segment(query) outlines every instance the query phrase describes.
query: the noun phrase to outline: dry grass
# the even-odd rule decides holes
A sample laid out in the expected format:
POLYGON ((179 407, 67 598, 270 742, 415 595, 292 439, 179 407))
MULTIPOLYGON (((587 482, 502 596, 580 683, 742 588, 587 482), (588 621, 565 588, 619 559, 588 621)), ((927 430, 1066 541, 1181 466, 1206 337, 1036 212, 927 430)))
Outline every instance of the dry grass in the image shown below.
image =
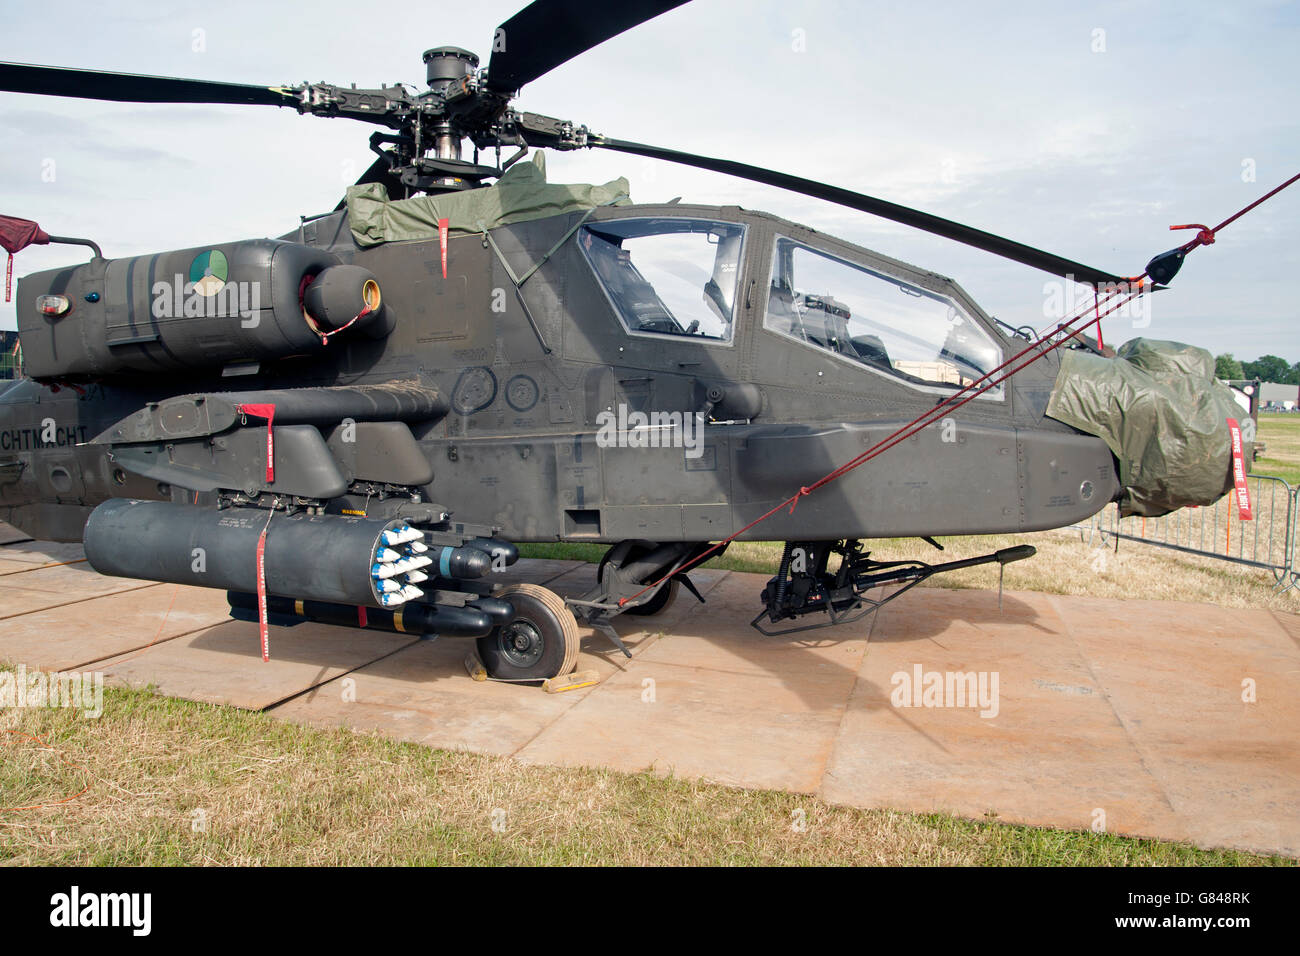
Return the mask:
POLYGON ((1273 413, 1259 415, 1259 434, 1266 444, 1266 453, 1258 458, 1252 466, 1254 472, 1282 477, 1294 487, 1300 484, 1300 414, 1273 413))
POLYGON ((835 807, 805 795, 736 789, 651 774, 525 766, 510 759, 448 752, 340 730, 324 731, 281 722, 265 715, 160 697, 147 692, 106 689, 104 716, 92 721, 60 710, 10 711, 11 727, 41 737, 56 753, 16 737, 0 765, 0 806, 53 803, 91 784, 87 794, 67 804, 0 814, 0 860, 9 864, 110 865, 218 864, 222 865, 463 864, 739 865, 910 864, 1254 865, 1294 861, 1109 835, 970 822, 949 817, 835 807), (800 810, 807 825, 803 833, 793 828, 800 810), (201 810, 207 829, 194 828, 201 810))
MULTIPOLYGON (((1121 539, 1116 552, 1114 538, 1108 538, 1103 548, 1101 536, 1074 528, 1026 534, 973 536, 940 539, 946 550, 940 553, 918 539, 879 539, 869 542, 873 557, 885 561, 919 558, 932 564, 975 556, 1018 544, 1030 544, 1039 550, 1035 557, 1005 566, 1005 589, 1123 599, 1171 600, 1207 603, 1228 607, 1265 608, 1300 613, 1300 591, 1276 592, 1271 573, 1121 539)), ((705 563, 704 567, 772 575, 775 571, 783 546, 770 542, 734 542, 723 556, 705 563)), ((989 589, 998 587, 997 564, 937 575, 923 584, 928 587, 989 589)), ((604 552, 604 545, 527 545, 521 551, 528 556, 594 561, 604 552)))
MULTIPOLYGON (((1123 599, 1170 600, 1209 603, 1226 607, 1263 608, 1300 612, 1300 596, 1295 589, 1281 594, 1275 592, 1271 573, 1122 540, 1116 553, 1112 537, 1103 549, 1099 534, 1089 544, 1087 531, 1064 529, 1023 535, 978 536, 942 539, 946 551, 938 552, 916 539, 890 539, 871 542, 873 556, 881 560, 921 559, 933 563, 970 557, 1018 544, 1032 544, 1039 552, 1032 558, 1005 566, 1005 589, 1123 599)), ((781 552, 779 544, 735 544, 720 563, 771 573, 781 552)), ((993 564, 935 576, 924 584, 931 587, 989 589, 998 587, 998 566, 993 564)))

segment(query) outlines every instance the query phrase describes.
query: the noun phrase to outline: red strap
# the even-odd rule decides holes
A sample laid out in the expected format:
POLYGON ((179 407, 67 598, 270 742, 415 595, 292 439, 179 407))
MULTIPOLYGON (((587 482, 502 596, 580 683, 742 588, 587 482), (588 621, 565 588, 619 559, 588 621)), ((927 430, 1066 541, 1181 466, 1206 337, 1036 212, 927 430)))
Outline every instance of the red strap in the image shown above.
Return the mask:
POLYGON ((442 278, 447 279, 447 249, 449 229, 449 218, 442 218, 438 220, 439 237, 441 252, 442 278))
POLYGON ((11 291, 14 254, 9 252, 7 262, 5 284, 5 303, 11 302, 11 291))
POLYGON ((267 610, 267 594, 265 568, 265 548, 270 519, 265 525, 258 541, 256 560, 257 580, 257 593, 260 637, 263 662, 269 662, 269 628, 267 610))
POLYGON ((1236 500, 1240 520, 1248 521, 1253 519, 1253 515, 1243 458, 1243 445, 1241 433, 1237 420, 1229 417, 1227 423, 1231 435, 1232 469, 1236 500))
POLYGON ((358 624, 359 627, 364 628, 368 626, 367 609, 363 606, 357 606, 358 624))
POLYGON ((331 337, 344 331, 362 318, 370 313, 370 307, 365 305, 360 312, 345 324, 327 333, 318 333, 321 339, 322 345, 327 345, 331 337))
POLYGON ((1094 286, 1094 309, 1096 317, 1096 335, 1098 350, 1103 351, 1105 347, 1102 335, 1102 331, 1100 311, 1100 299, 1099 292, 1094 286))
POLYGON ((275 413, 275 404, 246 404, 237 406, 237 410, 242 414, 267 419, 267 457, 266 480, 269 484, 274 482, 274 465, 273 432, 272 426, 275 413))

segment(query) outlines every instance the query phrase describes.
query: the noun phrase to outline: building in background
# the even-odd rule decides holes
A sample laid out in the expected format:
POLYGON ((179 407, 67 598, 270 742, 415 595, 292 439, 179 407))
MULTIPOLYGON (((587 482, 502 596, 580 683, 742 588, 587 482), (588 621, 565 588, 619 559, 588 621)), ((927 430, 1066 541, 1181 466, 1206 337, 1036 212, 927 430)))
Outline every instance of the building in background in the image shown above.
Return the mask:
POLYGON ((1276 410, 1295 411, 1300 405, 1300 386, 1294 384, 1262 383, 1260 387, 1260 401, 1262 410, 1276 410))
POLYGON ((19 340, 17 331, 0 330, 0 380, 9 380, 21 377, 21 352, 19 346, 19 340))

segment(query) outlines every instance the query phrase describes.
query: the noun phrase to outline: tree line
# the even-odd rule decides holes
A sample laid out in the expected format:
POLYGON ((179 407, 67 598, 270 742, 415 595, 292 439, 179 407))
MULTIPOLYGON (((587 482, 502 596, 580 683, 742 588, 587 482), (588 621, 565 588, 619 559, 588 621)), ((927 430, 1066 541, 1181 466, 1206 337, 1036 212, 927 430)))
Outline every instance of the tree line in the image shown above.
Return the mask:
POLYGON ((1216 357, 1216 378, 1227 380, 1258 379, 1263 382, 1300 385, 1300 362, 1292 364, 1280 357, 1273 355, 1265 355, 1253 361, 1239 361, 1229 352, 1216 357))

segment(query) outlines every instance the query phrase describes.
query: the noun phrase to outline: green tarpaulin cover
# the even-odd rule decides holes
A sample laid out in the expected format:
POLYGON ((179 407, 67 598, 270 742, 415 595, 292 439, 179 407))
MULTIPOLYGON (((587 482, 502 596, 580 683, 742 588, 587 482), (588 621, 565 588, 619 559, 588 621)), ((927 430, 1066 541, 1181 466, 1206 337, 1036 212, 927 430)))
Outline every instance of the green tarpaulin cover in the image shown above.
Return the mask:
MULTIPOLYGON (((1250 415, 1236 403, 1229 388, 1215 378, 1215 362, 1209 351, 1180 343, 1137 338, 1123 344, 1112 359, 1081 350, 1062 350, 1062 364, 1047 409, 1048 416, 1103 439, 1118 459, 1124 495, 1119 504, 1123 515, 1158 516, 1188 505, 1210 505, 1233 487, 1230 435, 1226 419, 1244 419, 1250 415)), ((1251 446, 1243 447, 1244 461, 1251 461, 1251 446)))
POLYGON ((391 241, 437 238, 439 220, 446 217, 450 234, 474 234, 502 225, 587 210, 603 205, 621 205, 629 202, 630 183, 623 177, 602 185, 546 183, 543 153, 537 153, 533 162, 516 162, 493 186, 457 192, 392 201, 381 184, 373 183, 348 187, 346 199, 351 232, 356 242, 364 248, 391 241))

